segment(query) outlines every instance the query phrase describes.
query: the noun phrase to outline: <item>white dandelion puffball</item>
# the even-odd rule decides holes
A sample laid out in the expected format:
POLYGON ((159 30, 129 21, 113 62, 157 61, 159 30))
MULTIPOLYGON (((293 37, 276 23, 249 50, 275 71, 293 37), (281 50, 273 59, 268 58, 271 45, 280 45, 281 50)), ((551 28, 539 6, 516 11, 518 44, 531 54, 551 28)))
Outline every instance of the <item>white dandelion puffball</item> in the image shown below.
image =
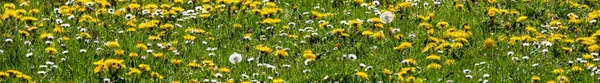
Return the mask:
POLYGON ((385 12, 382 14, 380 16, 381 21, 385 24, 390 23, 393 21, 394 17, 393 13, 388 11, 389 12, 385 12))
POLYGON ((234 52, 234 53, 230 55, 229 60, 232 64, 240 63, 242 61, 242 57, 241 54, 234 52))

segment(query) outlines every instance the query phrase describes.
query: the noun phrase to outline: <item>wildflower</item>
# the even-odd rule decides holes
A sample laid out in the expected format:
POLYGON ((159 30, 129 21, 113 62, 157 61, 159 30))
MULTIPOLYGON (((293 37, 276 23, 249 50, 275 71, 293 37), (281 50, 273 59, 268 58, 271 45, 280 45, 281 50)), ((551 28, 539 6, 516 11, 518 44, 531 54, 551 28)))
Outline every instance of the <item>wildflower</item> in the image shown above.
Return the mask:
POLYGON ((329 24, 329 22, 325 22, 321 21, 319 22, 323 22, 319 24, 319 28, 324 28, 328 26, 329 24))
POLYGON ((384 74, 389 76, 390 75, 392 74, 391 70, 387 69, 384 69, 383 72, 384 74))
POLYGON ((411 2, 401 2, 403 3, 399 3, 395 6, 403 9, 409 8, 411 6, 411 2))
POLYGON ((488 7, 487 14, 489 17, 493 17, 497 14, 495 13, 498 12, 498 9, 494 8, 495 7, 490 7, 489 9, 488 7))
POLYGON ((4 72, 0 72, 0 77, 9 77, 11 75, 8 73, 4 72))
POLYGON ((436 25, 438 28, 444 28, 450 25, 448 24, 450 23, 443 21, 438 22, 436 25))
POLYGON ((391 23, 393 21, 394 17, 393 13, 388 11, 389 12, 384 12, 384 13, 380 15, 380 18, 383 24, 384 22, 384 24, 391 23))
POLYGON ((157 53, 152 53, 152 56, 156 57, 154 58, 159 57, 163 56, 163 53, 161 52, 155 52, 157 53))
POLYGON ((575 71, 580 72, 584 70, 582 67, 578 66, 573 66, 571 69, 571 71, 575 71))
POLYGON ((442 66, 436 63, 432 63, 428 65, 427 64, 426 68, 431 69, 440 69, 442 66))
POLYGON ((593 45, 589 46, 588 45, 587 50, 590 51, 594 52, 600 50, 600 46, 596 44, 593 45))
POLYGON ((456 42, 458 43, 452 43, 450 46, 450 47, 455 49, 462 48, 464 46, 462 45, 464 44, 460 43, 456 42))
POLYGON ((32 77, 28 75, 22 74, 18 74, 14 76, 17 78, 27 80, 32 80, 32 77))
POLYGON ((354 74, 356 75, 360 78, 368 79, 368 74, 364 72, 358 72, 354 74))
POLYGON ((149 35, 148 40, 161 40, 161 37, 159 36, 150 36, 149 35))
POLYGON ((40 39, 53 39, 54 38, 53 34, 49 33, 43 33, 40 35, 40 39))
POLYGON ((174 0, 175 3, 179 4, 183 4, 184 2, 184 0, 174 0))
POLYGON ((236 52, 234 52, 234 53, 230 55, 229 59, 230 63, 235 64, 240 63, 241 62, 243 58, 242 58, 241 54, 240 54, 236 52))
POLYGON ((527 19, 527 16, 521 16, 517 18, 516 22, 518 22, 518 23, 523 21, 527 19))
POLYGON ((428 56, 427 55, 426 59, 431 60, 441 60, 440 56, 433 54, 428 56))
POLYGON ((539 76, 535 75, 531 77, 531 80, 534 81, 540 81, 541 79, 539 76))
POLYGON ((179 65, 182 61, 183 60, 177 59, 172 59, 171 58, 170 63, 177 65, 179 65))
POLYGON ((562 69, 554 69, 552 72, 552 73, 556 74, 560 74, 565 71, 562 69))
POLYGON ((334 34, 339 34, 343 33, 344 29, 335 29, 330 32, 334 34))
POLYGON ((135 68, 129 68, 130 71, 126 74, 128 75, 137 74, 141 74, 141 71, 139 69, 135 68))
POLYGON ((201 68, 201 65, 195 62, 191 62, 187 64, 189 65, 187 66, 194 68, 201 68))
POLYGON ((254 48, 264 53, 269 54, 272 52, 272 49, 266 46, 264 46, 261 44, 258 45, 254 48))
POLYGON ((352 60, 356 60, 357 58, 358 57, 354 54, 349 54, 347 55, 348 59, 352 60))
POLYGON ((586 54, 582 56, 584 60, 585 59, 589 59, 588 60, 594 59, 594 56, 593 56, 589 54, 586 54))
POLYGON ((400 62, 405 63, 406 63, 414 65, 416 65, 417 62, 415 62, 417 61, 411 58, 407 58, 405 59, 404 59, 400 62))
POLYGON ((56 54, 57 53, 57 49, 56 49, 53 47, 47 47, 45 50, 46 53, 51 54, 56 54))
POLYGON ((361 20, 351 20, 348 24, 352 27, 361 27, 363 23, 362 22, 361 20))
POLYGON ((412 47, 411 43, 407 42, 403 42, 398 46, 394 47, 394 50, 398 50, 396 51, 402 50, 406 48, 408 48, 412 47))
POLYGON ((242 28, 242 25, 237 23, 233 25, 234 30, 235 29, 239 29, 242 28))
POLYGON ((567 77, 563 75, 559 75, 561 76, 557 76, 556 79, 557 80, 561 83, 569 83, 570 82, 568 78, 569 77, 567 77))
POLYGON ((150 71, 151 69, 151 67, 149 65, 145 64, 139 64, 138 67, 142 70, 146 71, 150 71))
POLYGON ((164 76, 163 76, 156 72, 152 72, 151 75, 152 78, 160 79, 164 79, 164 76))
POLYGON ((484 43, 485 46, 484 47, 488 48, 492 48, 495 44, 494 40, 490 38, 487 38, 484 43))
POLYGON ((107 42, 106 46, 110 48, 120 47, 119 43, 115 41, 109 41, 111 42, 107 42))
POLYGON ((138 43, 138 45, 137 43, 135 47, 138 49, 143 50, 147 50, 148 49, 146 45, 141 43, 138 43))
POLYGON ((285 51, 285 49, 281 49, 276 51, 276 56, 280 57, 284 57, 288 56, 288 52, 285 51))
POLYGON ((303 53, 303 57, 311 61, 314 61, 316 59, 316 55, 314 54, 313 53, 311 50, 304 50, 303 53))
POLYGON ((500 9, 499 11, 500 15, 504 15, 509 13, 508 10, 504 9, 500 9))
POLYGON ((185 35, 184 38, 183 36, 184 40, 188 40, 192 41, 196 39, 196 37, 188 34, 189 35, 185 35))
POLYGON ((230 69, 228 68, 219 68, 218 72, 219 71, 220 72, 229 73, 230 71, 230 69))
POLYGON ((140 54, 133 52, 131 52, 131 54, 130 52, 128 56, 131 57, 136 57, 140 54))
POLYGON ((459 4, 461 3, 457 4, 456 3, 455 8, 462 10, 464 9, 464 4, 459 4))
POLYGON ((94 71, 95 73, 99 72, 104 69, 113 68, 118 69, 122 68, 126 68, 126 67, 123 62, 124 62, 124 60, 112 59, 105 59, 107 60, 102 59, 102 60, 97 61, 92 64, 96 65, 95 69, 94 67, 94 71))
POLYGON ((261 23, 266 24, 276 24, 282 21, 280 20, 282 19, 276 18, 268 18, 264 19, 261 23))
POLYGON ((279 78, 277 79, 273 79, 273 81, 272 79, 273 83, 284 83, 284 80, 279 78))

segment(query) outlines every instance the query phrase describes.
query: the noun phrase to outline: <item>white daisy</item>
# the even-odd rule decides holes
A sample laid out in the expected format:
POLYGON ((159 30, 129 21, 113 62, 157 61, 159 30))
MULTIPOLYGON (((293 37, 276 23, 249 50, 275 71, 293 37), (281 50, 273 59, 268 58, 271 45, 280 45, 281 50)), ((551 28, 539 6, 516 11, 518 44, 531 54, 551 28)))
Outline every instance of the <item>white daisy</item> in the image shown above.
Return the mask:
POLYGON ((348 59, 352 60, 352 61, 357 59, 357 56, 354 54, 349 54, 347 55, 348 59))

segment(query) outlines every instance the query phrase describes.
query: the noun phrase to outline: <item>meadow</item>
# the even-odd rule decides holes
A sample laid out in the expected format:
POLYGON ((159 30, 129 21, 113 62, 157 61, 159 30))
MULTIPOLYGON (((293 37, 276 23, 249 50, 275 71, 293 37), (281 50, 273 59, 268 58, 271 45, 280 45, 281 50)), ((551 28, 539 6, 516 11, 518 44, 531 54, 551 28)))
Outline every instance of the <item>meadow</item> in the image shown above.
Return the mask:
POLYGON ((431 83, 565 83, 589 83, 600 82, 599 51, 600 24, 596 21, 600 18, 600 5, 598 0, 2 0, 0 12, 0 83, 165 83, 297 83, 431 83))

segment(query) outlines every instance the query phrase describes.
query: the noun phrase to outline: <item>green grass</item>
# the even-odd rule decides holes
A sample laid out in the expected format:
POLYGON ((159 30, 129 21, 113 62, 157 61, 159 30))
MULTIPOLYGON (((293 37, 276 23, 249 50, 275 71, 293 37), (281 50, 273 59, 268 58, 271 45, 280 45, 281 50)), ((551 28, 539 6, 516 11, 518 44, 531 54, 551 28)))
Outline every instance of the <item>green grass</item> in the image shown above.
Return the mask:
MULTIPOLYGON (((587 83, 600 81, 598 75, 589 76, 596 71, 585 69, 585 63, 577 62, 575 58, 581 58, 583 54, 598 53, 590 50, 578 40, 571 44, 558 41, 552 42, 553 46, 522 46, 522 43, 535 43, 533 42, 519 42, 514 45, 508 44, 510 37, 529 35, 538 40, 534 42, 548 41, 546 38, 536 38, 535 33, 525 31, 526 25, 530 25, 547 37, 553 33, 567 35, 560 40, 581 38, 591 36, 599 28, 598 23, 591 23, 586 21, 590 12, 597 11, 600 6, 591 0, 570 0, 568 1, 590 6, 586 9, 573 7, 564 0, 557 0, 546 3, 535 0, 531 2, 500 0, 493 5, 483 0, 467 0, 467 2, 454 2, 450 0, 442 0, 441 5, 434 5, 434 1, 422 0, 415 6, 394 12, 395 17, 392 23, 383 26, 398 28, 399 32, 392 35, 387 28, 375 28, 366 20, 379 17, 373 11, 359 5, 352 0, 342 0, 343 4, 336 4, 329 0, 278 0, 274 2, 282 12, 269 16, 252 13, 251 9, 235 12, 229 10, 233 5, 241 9, 241 4, 236 5, 224 4, 225 8, 212 8, 209 19, 202 19, 198 14, 196 19, 176 21, 187 16, 177 15, 176 17, 152 18, 147 15, 141 15, 142 10, 127 12, 119 16, 106 13, 97 16, 93 10, 73 12, 74 20, 68 20, 68 16, 52 13, 54 9, 64 5, 66 0, 49 1, 37 0, 29 0, 29 6, 19 6, 19 0, 7 0, 0 3, 16 5, 16 9, 32 10, 39 9, 40 13, 23 15, 37 18, 37 21, 28 22, 20 21, 15 17, 6 18, 0 22, 0 33, 7 35, 0 37, 0 65, 0 71, 17 70, 32 77, 32 81, 44 83, 51 82, 102 82, 106 77, 115 82, 168 82, 213 79, 224 82, 232 78, 236 82, 256 80, 263 82, 272 82, 268 77, 279 78, 291 83, 304 82, 399 82, 397 75, 387 76, 382 71, 388 69, 396 73, 407 67, 417 67, 417 72, 406 74, 402 77, 413 76, 418 79, 423 79, 425 83, 453 81, 459 83, 480 82, 479 79, 486 80, 492 83, 503 82, 532 82, 531 77, 536 75, 541 77, 541 82, 558 81, 557 76, 562 75, 567 76, 570 82, 582 82, 587 83), (444 32, 452 26, 461 31, 464 23, 470 25, 472 34, 462 48, 447 48, 422 53, 423 48, 430 42, 429 36, 443 39, 452 44, 455 38, 442 38, 444 32), (94 74, 95 61, 112 58, 124 60, 127 68, 117 69, 105 69, 101 72, 94 74), (221 73, 223 77, 217 78, 212 68, 191 68, 186 65, 192 61, 212 60, 217 68, 230 68, 230 73, 221 73), (159 20, 163 24, 182 25, 173 29, 140 29, 136 26, 151 20, 159 20), (491 19, 487 15, 487 7, 517 11, 519 15, 497 15, 491 19), (152 43, 148 48, 165 54, 161 57, 155 58, 150 53, 136 48, 136 41, 143 44, 152 43), (139 64, 148 64, 153 68, 138 75, 126 75, 130 68, 137 68, 139 64), (311 50, 321 57, 307 65, 304 65, 303 50, 311 50), (133 14, 138 21, 133 28, 138 30, 134 32, 127 32, 127 20, 123 17, 127 14, 133 14), (385 39, 377 39, 361 35, 363 30, 384 31, 385 39), (120 47, 115 48, 125 50, 125 55, 115 55, 113 48, 109 48, 103 44, 117 39, 120 47), (554 19, 559 21, 569 29, 551 29, 540 26, 550 22, 554 19), (178 40, 178 44, 171 44, 181 55, 177 55, 171 50, 158 48, 157 43, 167 43, 178 40), (343 21, 351 21, 357 19, 364 20, 362 28, 358 29, 339 23, 343 21), (61 27, 66 32, 61 34, 53 31, 57 19, 62 19, 64 24, 70 24, 70 27, 61 27), (229 62, 229 56, 235 52, 243 55, 242 62, 234 65, 229 62), (335 13, 335 16, 317 19, 312 17, 311 10, 323 13, 335 13), (417 26, 423 22, 432 24, 436 34, 427 35, 426 28, 417 26), (92 35, 91 39, 77 39, 80 32, 79 28, 85 28, 92 35), (268 54, 262 53, 254 48, 260 44, 272 48, 274 53, 268 54), (95 23, 77 21, 82 15, 90 15, 100 21, 95 23), (584 21, 580 24, 569 23, 568 13, 573 13, 584 21), (287 48, 289 56, 281 58, 275 56, 278 47, 287 48), (260 24, 264 18, 280 18, 281 22, 274 24, 260 24), (38 26, 38 30, 28 31, 30 36, 19 35, 19 30, 27 30, 26 26, 38 26), (207 33, 202 34, 184 32, 189 27, 204 29, 207 33), (488 37, 496 41, 494 48, 484 48, 484 42, 488 37), (412 47, 398 51, 392 49, 404 42, 410 42, 412 47), (417 15, 427 16, 428 12, 436 14, 430 21, 417 20, 417 15), (328 34, 334 29, 344 29, 349 36, 344 38, 339 34, 328 34), (312 27, 318 35, 307 38, 303 37, 312 33, 297 30, 312 27), (183 36, 189 34, 195 36, 194 44, 186 44, 183 36), (42 39, 38 36, 45 32, 54 34, 55 39, 42 39), (450 27, 440 29, 434 25, 441 21, 449 22, 450 27), (418 61, 414 66, 400 62, 408 57, 418 61), (58 51, 57 55, 46 53, 45 48, 54 46, 58 51), (424 59, 429 55, 438 54, 442 59, 438 61, 424 59), (148 36, 157 36, 161 31, 165 32, 161 40, 149 40, 148 36), (320 20, 329 22, 332 27, 318 28, 320 20), (430 69, 425 67, 431 63, 441 64, 441 69, 430 69), (355 73, 360 71, 369 74, 368 79, 359 78, 355 73), (47 62, 54 62, 57 68, 40 68, 47 62), (156 72, 165 77, 164 79, 153 79, 150 72, 156 72), (521 23, 514 22, 520 16, 528 16, 527 20, 521 23), (350 60, 342 55, 357 54, 357 60, 350 60), (529 60, 513 61, 512 57, 521 57, 528 56, 529 60), (169 63, 171 59, 182 59, 181 64, 177 65, 169 63), (265 63, 275 66, 274 71, 258 64, 265 63), (472 79, 466 78, 463 70, 471 70, 472 79), (252 33, 251 40, 243 40, 244 33, 252 33), (558 75, 551 73, 555 69, 562 69, 566 71, 558 75), (283 33, 297 35, 296 39, 279 35, 283 33), (584 68, 581 72, 571 70, 575 65, 584 68), (464 4, 465 8, 461 10, 454 7, 458 3, 464 4), (138 57, 127 57, 130 52, 140 53, 138 57), (403 37, 398 41, 392 36, 402 33, 403 37), (243 25, 239 30, 232 27, 235 23, 243 25), (570 47, 573 52, 565 52, 561 47, 570 47), (455 60, 455 64, 445 64, 445 60, 455 60), (360 66, 361 63, 373 68, 369 70, 360 66), (262 56, 261 60, 245 61, 251 57, 256 59, 262 56), (242 74, 249 75, 249 79, 242 79, 242 74), (58 40, 64 36, 71 40, 58 40), (506 36, 506 40, 500 40, 499 36, 506 36), (548 49, 548 53, 541 53, 542 49, 548 49), (218 48, 214 51, 208 51, 207 48, 218 48), (37 71, 46 71, 46 74, 38 74, 37 71), (30 58, 25 56, 29 53, 34 53, 30 58), (483 74, 489 74, 489 78, 484 78, 483 74), (27 40, 32 45, 24 45, 27 40), (308 19, 315 22, 307 24, 308 19), (284 26, 289 26, 289 30, 282 28, 284 26), (144 60, 139 56, 148 56, 144 60), (484 65, 475 65, 484 61, 484 65), (287 69, 282 65, 291 65, 287 69), (260 40, 263 35, 267 40, 260 40), (12 42, 3 41, 11 38, 12 42), (46 40, 53 43, 46 45, 46 40), (291 21, 296 25, 288 25, 291 21), (80 52, 81 48, 88 52, 80 52), (507 52, 515 52, 508 56, 507 52), (216 56, 208 56, 212 52, 216 56), (422 4, 429 3, 428 7, 422 4), (62 54, 63 50, 69 53, 62 54), (574 61, 573 65, 567 62, 574 61), (511 25, 504 24, 509 21, 511 25), (491 23, 493 19, 497 23, 491 23), (211 37, 215 40, 206 39, 211 37), (531 65, 540 64, 536 67, 531 65), (323 80, 327 75, 328 79, 323 80)), ((177 4, 172 1, 139 0, 136 2, 143 7, 147 4, 169 4, 189 10, 203 3, 189 4, 177 4)), ((0 77, 0 82, 28 82, 13 75, 7 77, 0 77)), ((381 10, 388 10, 387 5, 398 5, 401 1, 381 1, 382 5, 376 7, 381 10)), ((117 10, 125 7, 131 2, 117 2, 106 8, 117 10)), ((221 5, 215 1, 205 3, 215 7, 221 5)), ((1 8, 2 16, 7 16, 4 12, 13 11, 1 8)), ((591 64, 600 64, 596 61, 586 60, 591 64)), ((102 8, 97 4, 90 8, 98 9, 102 8)), ((365 0, 367 4, 372 0, 365 0)))

